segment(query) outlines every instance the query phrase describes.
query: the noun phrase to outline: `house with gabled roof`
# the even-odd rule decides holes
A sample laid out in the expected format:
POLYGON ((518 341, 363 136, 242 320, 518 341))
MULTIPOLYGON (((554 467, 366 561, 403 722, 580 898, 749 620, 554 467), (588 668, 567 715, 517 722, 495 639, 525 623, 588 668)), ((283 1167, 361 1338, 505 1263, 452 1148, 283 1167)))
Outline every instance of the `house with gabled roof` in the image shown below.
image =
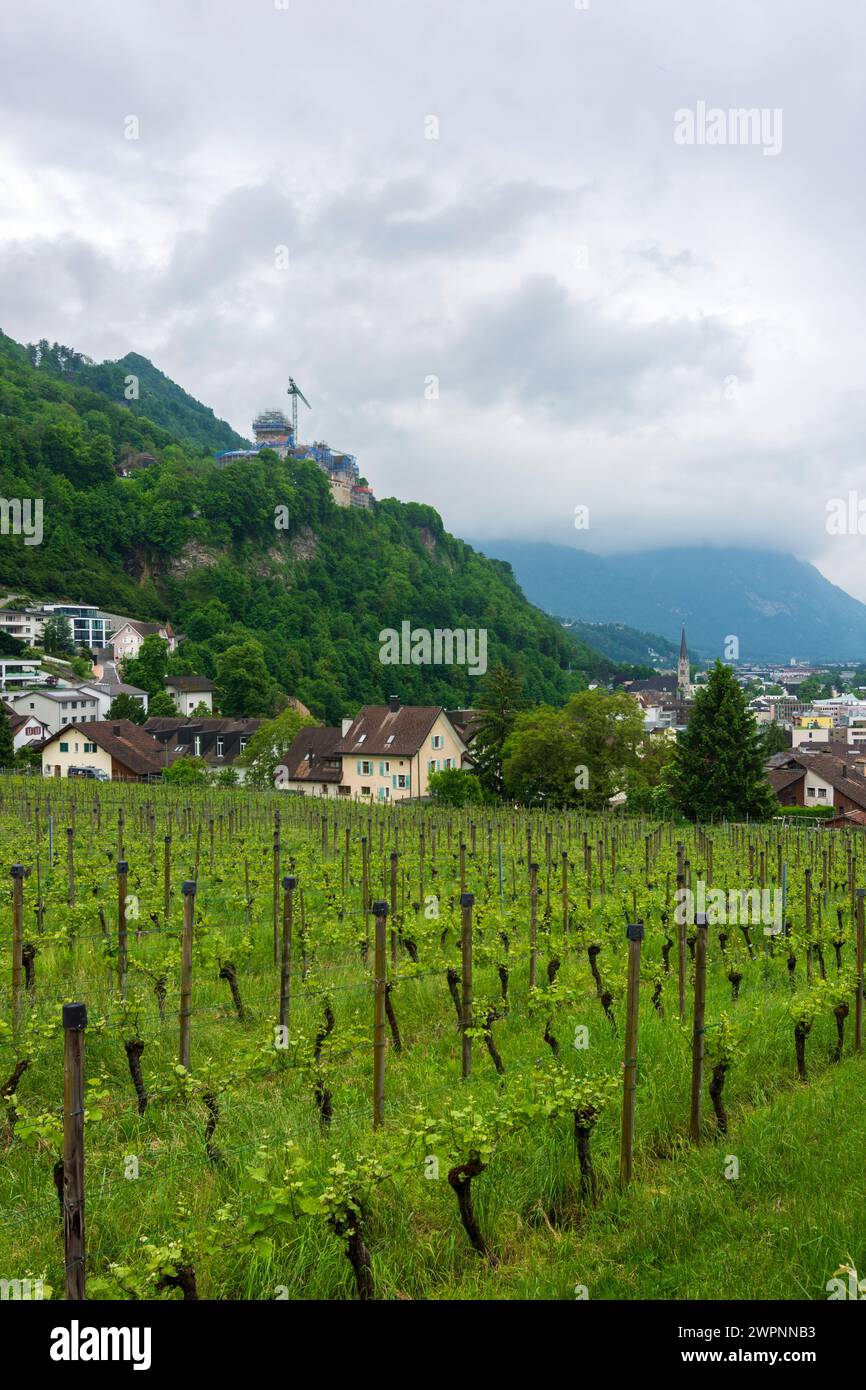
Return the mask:
POLYGON ((335 750, 342 737, 342 728, 321 726, 308 726, 300 730, 283 756, 275 772, 275 786, 304 795, 335 797, 341 794, 342 776, 342 759, 335 750))
POLYGON ((332 751, 341 758, 342 774, 337 794, 362 800, 390 801, 428 795, 429 773, 447 768, 461 768, 468 759, 467 745, 451 722, 443 706, 403 706, 395 695, 386 706, 365 705, 354 720, 344 720, 341 738, 332 751))
POLYGON ((161 778, 163 763, 159 744, 141 727, 128 720, 108 721, 72 722, 49 737, 42 747, 42 768, 44 776, 61 777, 70 776, 70 770, 83 768, 105 774, 112 780, 152 781, 161 778))

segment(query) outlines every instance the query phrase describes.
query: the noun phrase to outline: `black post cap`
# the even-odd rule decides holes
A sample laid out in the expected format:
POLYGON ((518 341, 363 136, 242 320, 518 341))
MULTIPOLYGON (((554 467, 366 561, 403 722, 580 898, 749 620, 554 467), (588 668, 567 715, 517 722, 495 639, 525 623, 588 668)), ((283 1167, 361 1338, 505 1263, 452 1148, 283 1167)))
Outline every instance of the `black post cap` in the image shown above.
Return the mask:
POLYGON ((282 885, 285 890, 293 890, 296 886, 297 882, 297 878, 292 875, 285 875, 282 880, 282 885))
POLYGON ((62 1020, 64 1031, 81 1031, 87 1026, 87 1006, 82 1001, 63 1005, 62 1010, 62 1020))
POLYGON ((372 910, 374 915, 378 917, 383 917, 387 916, 389 908, 387 901, 383 900, 375 900, 372 904, 372 910))
POLYGON ((118 875, 127 874, 129 869, 128 861, 124 860, 118 860, 116 866, 118 875))
POLYGON ((181 890, 184 895, 194 896, 197 890, 197 884, 195 880, 187 880, 182 882, 181 890))
POLYGON ((470 892, 461 893, 460 900, 461 908, 470 908, 474 905, 475 899, 475 895, 470 892))
POLYGON ((642 941, 644 938, 644 927, 641 921, 636 923, 631 923, 627 925, 627 937, 629 941, 642 941))
POLYGON ((10 874, 13 879, 23 879, 25 875, 25 870, 23 864, 13 864, 10 869, 10 874))
POLYGON ((866 888, 860 888, 856 890, 856 896, 862 900, 866 896, 866 888))

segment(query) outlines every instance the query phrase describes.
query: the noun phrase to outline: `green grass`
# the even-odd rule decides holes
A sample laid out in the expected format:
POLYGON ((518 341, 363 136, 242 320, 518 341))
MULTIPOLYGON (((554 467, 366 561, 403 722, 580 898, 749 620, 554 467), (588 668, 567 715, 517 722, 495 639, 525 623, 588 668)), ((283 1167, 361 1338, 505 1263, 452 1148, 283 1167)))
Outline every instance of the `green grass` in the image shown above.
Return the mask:
MULTIPOLYGON (((848 1022, 844 1060, 833 1064, 834 1020, 822 1013, 807 1040, 808 1084, 797 1082, 784 952, 745 963, 739 999, 734 1003, 716 933, 711 929, 707 1005, 708 1041, 724 1011, 743 1024, 742 1050, 724 1085, 730 1132, 719 1137, 705 1093, 703 1144, 687 1143, 691 1036, 676 1018, 676 973, 665 977, 662 1019, 651 1005, 651 976, 660 966, 661 928, 649 922, 643 951, 634 1183, 619 1189, 619 1096, 602 1115, 592 1142, 601 1193, 594 1209, 582 1202, 569 1120, 537 1121, 503 1139, 473 1187, 478 1220, 500 1263, 492 1269, 469 1248, 442 1160, 438 1180, 424 1177, 423 1152, 410 1172, 373 1190, 365 1223, 379 1299, 572 1299, 581 1284, 593 1299, 821 1299, 836 1268, 847 1258, 866 1268, 866 1188, 861 1179, 866 1147, 866 1062, 850 1055, 853 1017, 848 1022), (724 1176, 730 1154, 739 1162, 739 1178, 724 1176)), ((268 1254, 238 1249, 238 1222, 255 1201, 246 1173, 261 1150, 274 1173, 289 1139, 323 1178, 335 1152, 350 1160, 370 1139, 372 972, 348 939, 361 929, 359 916, 336 917, 332 886, 315 874, 318 829, 284 827, 284 845, 306 883, 311 978, 327 988, 336 1019, 328 1081, 333 1093, 334 1122, 322 1129, 309 1076, 291 1067, 226 1091, 214 1140, 225 1159, 215 1167, 203 1148, 206 1113, 200 1100, 156 1102, 139 1118, 122 1045, 133 1026, 120 1016, 98 940, 42 945, 32 1014, 57 1019, 62 998, 88 1001, 87 1075, 104 1078, 108 1097, 86 1130, 89 1276, 103 1276, 112 1262, 142 1271, 141 1243, 184 1239, 194 1259, 202 1298, 270 1300, 281 1285, 292 1299, 352 1299, 355 1281, 341 1244, 322 1220, 300 1215, 268 1254), (138 1179, 123 1176, 129 1155, 138 1159, 138 1179), (227 1205, 233 1217, 221 1227, 215 1215, 227 1205), (217 1230, 216 1249, 205 1251, 207 1234, 217 1230)), ((498 1078, 481 1040, 475 1040, 472 1080, 460 1081, 460 1041, 444 968, 460 965, 457 935, 442 883, 443 919, 412 920, 423 976, 400 979, 393 994, 404 1050, 387 1056, 386 1125, 376 1144, 387 1151, 419 1101, 432 1116, 471 1097, 481 1109, 524 1094, 553 1064, 540 1017, 529 1012, 526 922, 522 907, 510 925, 510 1012, 493 1026, 507 1074, 498 1078)), ((269 831, 264 825, 219 853, 214 873, 203 872, 198 901, 207 929, 197 942, 192 1025, 192 1075, 211 1061, 217 1074, 237 1065, 243 1050, 271 1039, 279 982, 271 958, 269 831), (236 960, 249 1021, 238 1021, 212 955, 215 941, 236 960), (236 890, 249 857, 254 899, 251 945, 236 890)), ((55 1144, 8 1139, 0 1139, 0 1275, 42 1275, 62 1297, 62 1244, 52 1178, 55 1144)), ((622 1076, 624 933, 606 934, 598 968, 615 987, 616 1035, 596 998, 577 913, 570 942, 540 936, 539 979, 544 980, 551 943, 562 961, 559 978, 574 994, 553 1020, 566 1069, 622 1076), (571 1046, 577 1024, 589 1027, 589 1049, 571 1046)), ((133 969, 129 983, 146 1046, 142 1062, 147 1089, 168 1078, 177 1055, 176 980, 172 973, 164 1024, 146 976, 133 969)), ((30 1113, 62 1106, 62 1037, 58 1034, 43 1047, 19 1084, 20 1105, 30 1113)), ((499 995, 495 891, 476 935, 475 995, 493 1000, 499 995)), ((91 847, 81 849, 80 896, 110 905, 114 878, 103 862, 114 833, 107 821, 91 847)), ((160 866, 146 864, 146 838, 129 817, 127 850, 142 903, 142 925, 161 904, 160 866)), ((312 1038, 322 1019, 322 996, 294 976, 291 1030, 312 1038)), ((130 955, 138 966, 154 968, 166 946, 163 935, 130 936, 130 955)), ((63 865, 57 864, 49 889, 48 930, 65 921, 63 865)), ((0 1085, 10 1070, 14 1049, 8 1038, 0 1047, 0 1085)), ((439 875, 453 887, 453 864, 442 851, 439 875)), ((177 877, 191 851, 177 836, 177 877)), ((16 826, 0 821, 10 855, 16 826)), ((8 988, 0 996, 0 1017, 9 1019, 8 988)), ((357 889, 351 886, 346 912, 357 912, 357 889)), ((794 981, 804 989, 802 959, 794 981)))

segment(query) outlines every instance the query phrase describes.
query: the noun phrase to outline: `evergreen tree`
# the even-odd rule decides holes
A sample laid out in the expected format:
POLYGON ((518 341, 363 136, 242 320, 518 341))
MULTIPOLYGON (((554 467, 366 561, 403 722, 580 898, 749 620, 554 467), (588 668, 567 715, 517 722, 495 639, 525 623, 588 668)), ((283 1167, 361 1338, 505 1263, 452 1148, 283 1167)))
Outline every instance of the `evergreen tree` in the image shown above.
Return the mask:
POLYGON ((696 695, 686 732, 680 736, 664 782, 676 808, 691 820, 707 821, 723 818, 732 820, 765 819, 772 813, 774 798, 764 770, 765 755, 757 725, 747 707, 745 696, 730 669, 717 660, 706 685, 696 695))
POLYGON ((0 767, 5 768, 13 767, 14 762, 14 741, 5 706, 0 701, 0 767))
POLYGON ((501 796, 504 790, 502 764, 503 748, 514 727, 518 713, 524 706, 522 680, 510 672, 500 662, 483 680, 479 692, 477 729, 470 749, 474 769, 484 789, 501 796))

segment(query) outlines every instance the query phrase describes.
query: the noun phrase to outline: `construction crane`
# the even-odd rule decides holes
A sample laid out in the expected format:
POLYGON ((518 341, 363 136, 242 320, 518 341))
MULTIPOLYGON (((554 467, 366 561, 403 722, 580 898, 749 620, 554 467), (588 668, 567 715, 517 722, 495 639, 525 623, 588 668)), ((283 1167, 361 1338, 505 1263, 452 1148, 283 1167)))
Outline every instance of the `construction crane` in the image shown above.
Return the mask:
POLYGON ((293 444, 296 448, 298 444, 298 431, 297 427, 298 423, 298 398, 304 402, 308 409, 311 409, 310 404, 292 377, 290 377, 287 393, 291 398, 293 438, 293 444))

